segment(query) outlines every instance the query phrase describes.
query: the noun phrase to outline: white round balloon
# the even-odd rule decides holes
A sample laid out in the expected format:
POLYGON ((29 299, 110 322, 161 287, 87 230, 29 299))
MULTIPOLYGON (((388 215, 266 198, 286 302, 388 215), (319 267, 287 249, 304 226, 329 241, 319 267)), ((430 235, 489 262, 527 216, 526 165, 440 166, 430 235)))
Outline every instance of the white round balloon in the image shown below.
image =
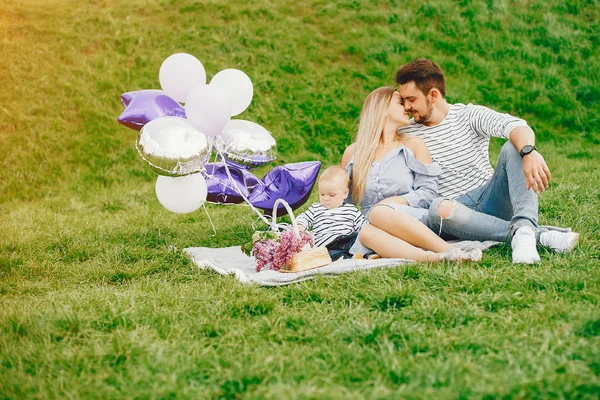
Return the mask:
POLYGON ((179 177, 158 176, 155 189, 158 200, 166 209, 175 213, 184 214, 195 211, 203 205, 207 197, 207 188, 206 181, 200 172, 195 174, 179 177))
POLYGON ((160 68, 159 75, 160 84, 163 90, 172 98, 181 103, 185 102, 188 96, 197 86, 206 84, 206 74, 205 69, 201 62, 195 57, 186 53, 176 53, 164 60, 160 68))
POLYGON ((217 73, 210 81, 210 85, 222 88, 231 104, 232 110, 232 117, 241 114, 251 103, 253 96, 253 85, 251 79, 242 71, 235 69, 226 69, 217 73))
POLYGON ((194 89, 187 98, 185 107, 186 117, 195 124, 198 129, 209 137, 214 137, 220 135, 231 117, 231 105, 224 92, 220 88, 210 85, 201 85, 194 89))

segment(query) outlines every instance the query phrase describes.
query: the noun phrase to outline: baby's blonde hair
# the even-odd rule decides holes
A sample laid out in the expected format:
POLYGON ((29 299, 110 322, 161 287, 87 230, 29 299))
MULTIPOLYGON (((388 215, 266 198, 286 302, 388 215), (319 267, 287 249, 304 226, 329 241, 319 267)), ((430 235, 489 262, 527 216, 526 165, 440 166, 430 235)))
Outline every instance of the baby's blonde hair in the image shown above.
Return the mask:
POLYGON ((345 188, 348 188, 350 181, 349 174, 345 169, 340 166, 333 166, 326 169, 321 175, 319 179, 319 183, 324 180, 338 180, 343 183, 345 188))

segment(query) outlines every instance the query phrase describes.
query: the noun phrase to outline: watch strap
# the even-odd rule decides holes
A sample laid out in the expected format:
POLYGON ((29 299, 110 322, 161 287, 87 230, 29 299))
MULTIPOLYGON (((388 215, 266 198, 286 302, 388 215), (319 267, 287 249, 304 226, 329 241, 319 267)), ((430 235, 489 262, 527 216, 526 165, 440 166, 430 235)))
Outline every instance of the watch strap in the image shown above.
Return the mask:
POLYGON ((523 157, 528 154, 529 154, 535 150, 536 150, 536 147, 533 145, 525 145, 520 151, 519 153, 521 157, 523 157))

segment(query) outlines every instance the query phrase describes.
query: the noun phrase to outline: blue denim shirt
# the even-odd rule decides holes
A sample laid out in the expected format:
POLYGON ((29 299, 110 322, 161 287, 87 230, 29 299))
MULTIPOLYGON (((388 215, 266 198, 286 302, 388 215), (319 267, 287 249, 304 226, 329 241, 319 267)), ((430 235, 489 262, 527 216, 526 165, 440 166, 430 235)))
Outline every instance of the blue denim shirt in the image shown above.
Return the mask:
MULTIPOLYGON (((382 160, 373 162, 369 171, 361 205, 363 214, 367 215, 371 208, 384 199, 396 196, 403 196, 411 207, 427 209, 432 201, 437 195, 438 176, 442 171, 437 163, 425 164, 416 159, 414 154, 408 147, 402 146, 388 152, 382 160)), ((346 168, 352 180, 353 157, 346 168)), ((346 202, 352 202, 352 187, 346 202)))

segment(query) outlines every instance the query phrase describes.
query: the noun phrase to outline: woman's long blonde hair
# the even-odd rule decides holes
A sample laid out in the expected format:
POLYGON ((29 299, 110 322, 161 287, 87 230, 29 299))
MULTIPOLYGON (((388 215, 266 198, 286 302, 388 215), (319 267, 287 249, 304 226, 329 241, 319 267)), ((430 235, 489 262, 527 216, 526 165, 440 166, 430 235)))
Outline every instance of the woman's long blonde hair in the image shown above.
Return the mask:
POLYGON ((391 87, 382 87, 375 90, 368 95, 363 105, 359 119, 359 125, 356 140, 356 146, 353 158, 354 158, 352 172, 352 198, 355 203, 361 203, 366 185, 369 169, 374 160, 375 152, 380 140, 386 121, 386 114, 393 96, 395 89, 391 87))

